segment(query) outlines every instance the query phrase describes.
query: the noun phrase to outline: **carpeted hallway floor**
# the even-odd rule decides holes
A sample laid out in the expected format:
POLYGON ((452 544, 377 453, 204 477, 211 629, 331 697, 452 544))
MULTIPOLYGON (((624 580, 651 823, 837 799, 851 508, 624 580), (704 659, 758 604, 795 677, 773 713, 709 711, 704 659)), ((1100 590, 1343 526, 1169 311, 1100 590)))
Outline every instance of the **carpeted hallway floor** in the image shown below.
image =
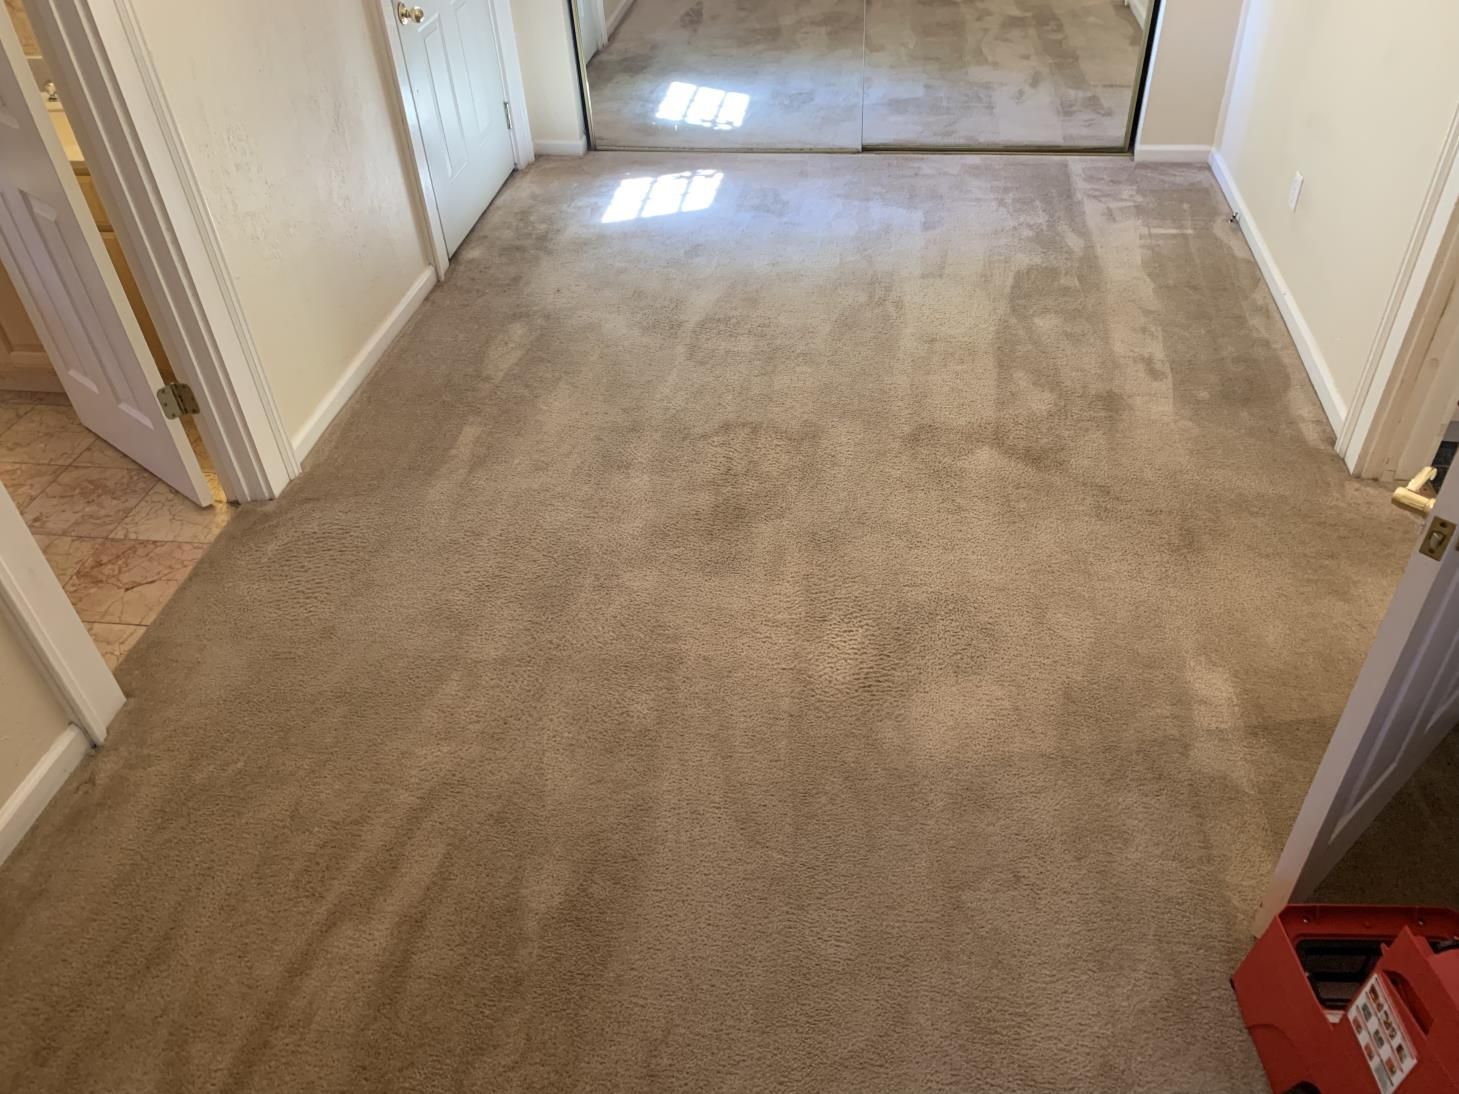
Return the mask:
POLYGON ((1134 89, 1138 82, 1144 33, 1123 0, 635 0, 610 41, 588 64, 594 135, 600 147, 694 150, 859 150, 865 148, 1122 148, 1134 89))
POLYGON ((827 1091, 1253 1092, 1265 1089, 1226 986, 1255 903, 1416 533, 1378 486, 1349 480, 1271 299, 1206 170, 1104 159, 630 155, 543 161, 509 183, 431 298, 279 503, 241 510, 121 669, 130 701, 106 749, 85 763, 0 874, 0 1090, 47 1092, 827 1091))

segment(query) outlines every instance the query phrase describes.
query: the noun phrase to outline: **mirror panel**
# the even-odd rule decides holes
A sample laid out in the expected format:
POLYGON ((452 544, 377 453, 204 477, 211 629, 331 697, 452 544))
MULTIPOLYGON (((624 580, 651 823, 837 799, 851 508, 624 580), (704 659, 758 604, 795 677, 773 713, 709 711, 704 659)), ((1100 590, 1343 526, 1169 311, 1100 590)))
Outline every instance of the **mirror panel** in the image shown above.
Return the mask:
POLYGON ((871 148, 1010 149, 1123 149, 1144 53, 1144 30, 1124 0, 868 0, 863 143, 871 148))
MULTIPOLYGON (((857 151, 861 146, 861 93, 865 11, 863 0, 633 0, 607 40, 587 59, 586 70, 595 147, 644 149, 857 151)), ((596 20, 579 18, 580 40, 596 20)), ((604 0, 575 0, 581 9, 604 0)))
POLYGON ((898 150, 973 151, 1123 151, 1130 147, 1134 110, 1157 0, 571 0, 579 42, 594 148, 607 149, 822 151, 898 150))

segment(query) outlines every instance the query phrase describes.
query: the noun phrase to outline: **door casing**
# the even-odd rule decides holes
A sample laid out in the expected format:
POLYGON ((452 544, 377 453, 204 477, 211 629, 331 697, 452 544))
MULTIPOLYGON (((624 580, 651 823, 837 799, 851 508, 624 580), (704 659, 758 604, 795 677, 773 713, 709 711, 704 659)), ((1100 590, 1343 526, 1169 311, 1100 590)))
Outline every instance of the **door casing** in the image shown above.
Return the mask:
POLYGON ((1385 481, 1406 480, 1430 461, 1459 400, 1459 339, 1455 335, 1453 309, 1459 306, 1459 109, 1457 105, 1428 190, 1362 375, 1357 394, 1338 439, 1337 450, 1355 475, 1385 481))

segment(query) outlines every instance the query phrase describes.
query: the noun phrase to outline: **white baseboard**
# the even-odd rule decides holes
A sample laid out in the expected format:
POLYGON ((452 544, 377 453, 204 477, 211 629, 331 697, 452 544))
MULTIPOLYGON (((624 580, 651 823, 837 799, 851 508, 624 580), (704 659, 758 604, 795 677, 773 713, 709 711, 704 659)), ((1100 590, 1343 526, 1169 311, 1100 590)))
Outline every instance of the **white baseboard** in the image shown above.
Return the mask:
POLYGON ((1236 184, 1219 150, 1212 150, 1209 161, 1212 172, 1239 220, 1239 224, 1292 337, 1312 385, 1335 432, 1341 434, 1349 409, 1339 392, 1320 348, 1236 184))
POLYGON ((26 392, 60 392, 64 391, 59 378, 48 360, 40 363, 16 363, 0 364, 0 390, 10 390, 26 392))
POLYGON ((1137 20, 1142 29, 1148 29, 1149 24, 1150 0, 1126 0, 1127 5, 1137 20))
POLYGON ((341 377, 307 421, 293 436, 292 444, 298 459, 303 460, 361 385, 436 283, 436 273, 433 266, 422 271, 403 297, 367 340, 364 346, 350 363, 341 377))
POLYGON ((40 760, 6 801, 0 805, 0 863, 5 860, 32 826, 46 806, 89 751, 90 743, 80 728, 72 725, 62 732, 40 760))
POLYGON ((585 137, 580 137, 573 140, 534 140, 534 152, 540 156, 581 156, 587 153, 587 143, 585 137))
POLYGON ((1208 164, 1213 149, 1208 145, 1159 145, 1137 144, 1134 155, 1136 162, 1165 163, 1191 163, 1208 164))

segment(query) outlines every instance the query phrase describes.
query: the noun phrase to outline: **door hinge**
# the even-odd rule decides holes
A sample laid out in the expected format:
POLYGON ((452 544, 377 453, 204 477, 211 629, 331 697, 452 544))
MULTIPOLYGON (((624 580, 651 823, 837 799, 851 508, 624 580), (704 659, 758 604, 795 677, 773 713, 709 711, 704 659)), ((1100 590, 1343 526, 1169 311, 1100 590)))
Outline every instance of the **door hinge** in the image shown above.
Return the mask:
POLYGON ((157 398, 166 418, 175 419, 198 414, 201 408, 196 396, 188 384, 180 382, 175 382, 158 389, 157 398))
POLYGON ((513 129, 513 122, 511 106, 510 102, 504 101, 503 105, 506 121, 507 129, 513 129))

